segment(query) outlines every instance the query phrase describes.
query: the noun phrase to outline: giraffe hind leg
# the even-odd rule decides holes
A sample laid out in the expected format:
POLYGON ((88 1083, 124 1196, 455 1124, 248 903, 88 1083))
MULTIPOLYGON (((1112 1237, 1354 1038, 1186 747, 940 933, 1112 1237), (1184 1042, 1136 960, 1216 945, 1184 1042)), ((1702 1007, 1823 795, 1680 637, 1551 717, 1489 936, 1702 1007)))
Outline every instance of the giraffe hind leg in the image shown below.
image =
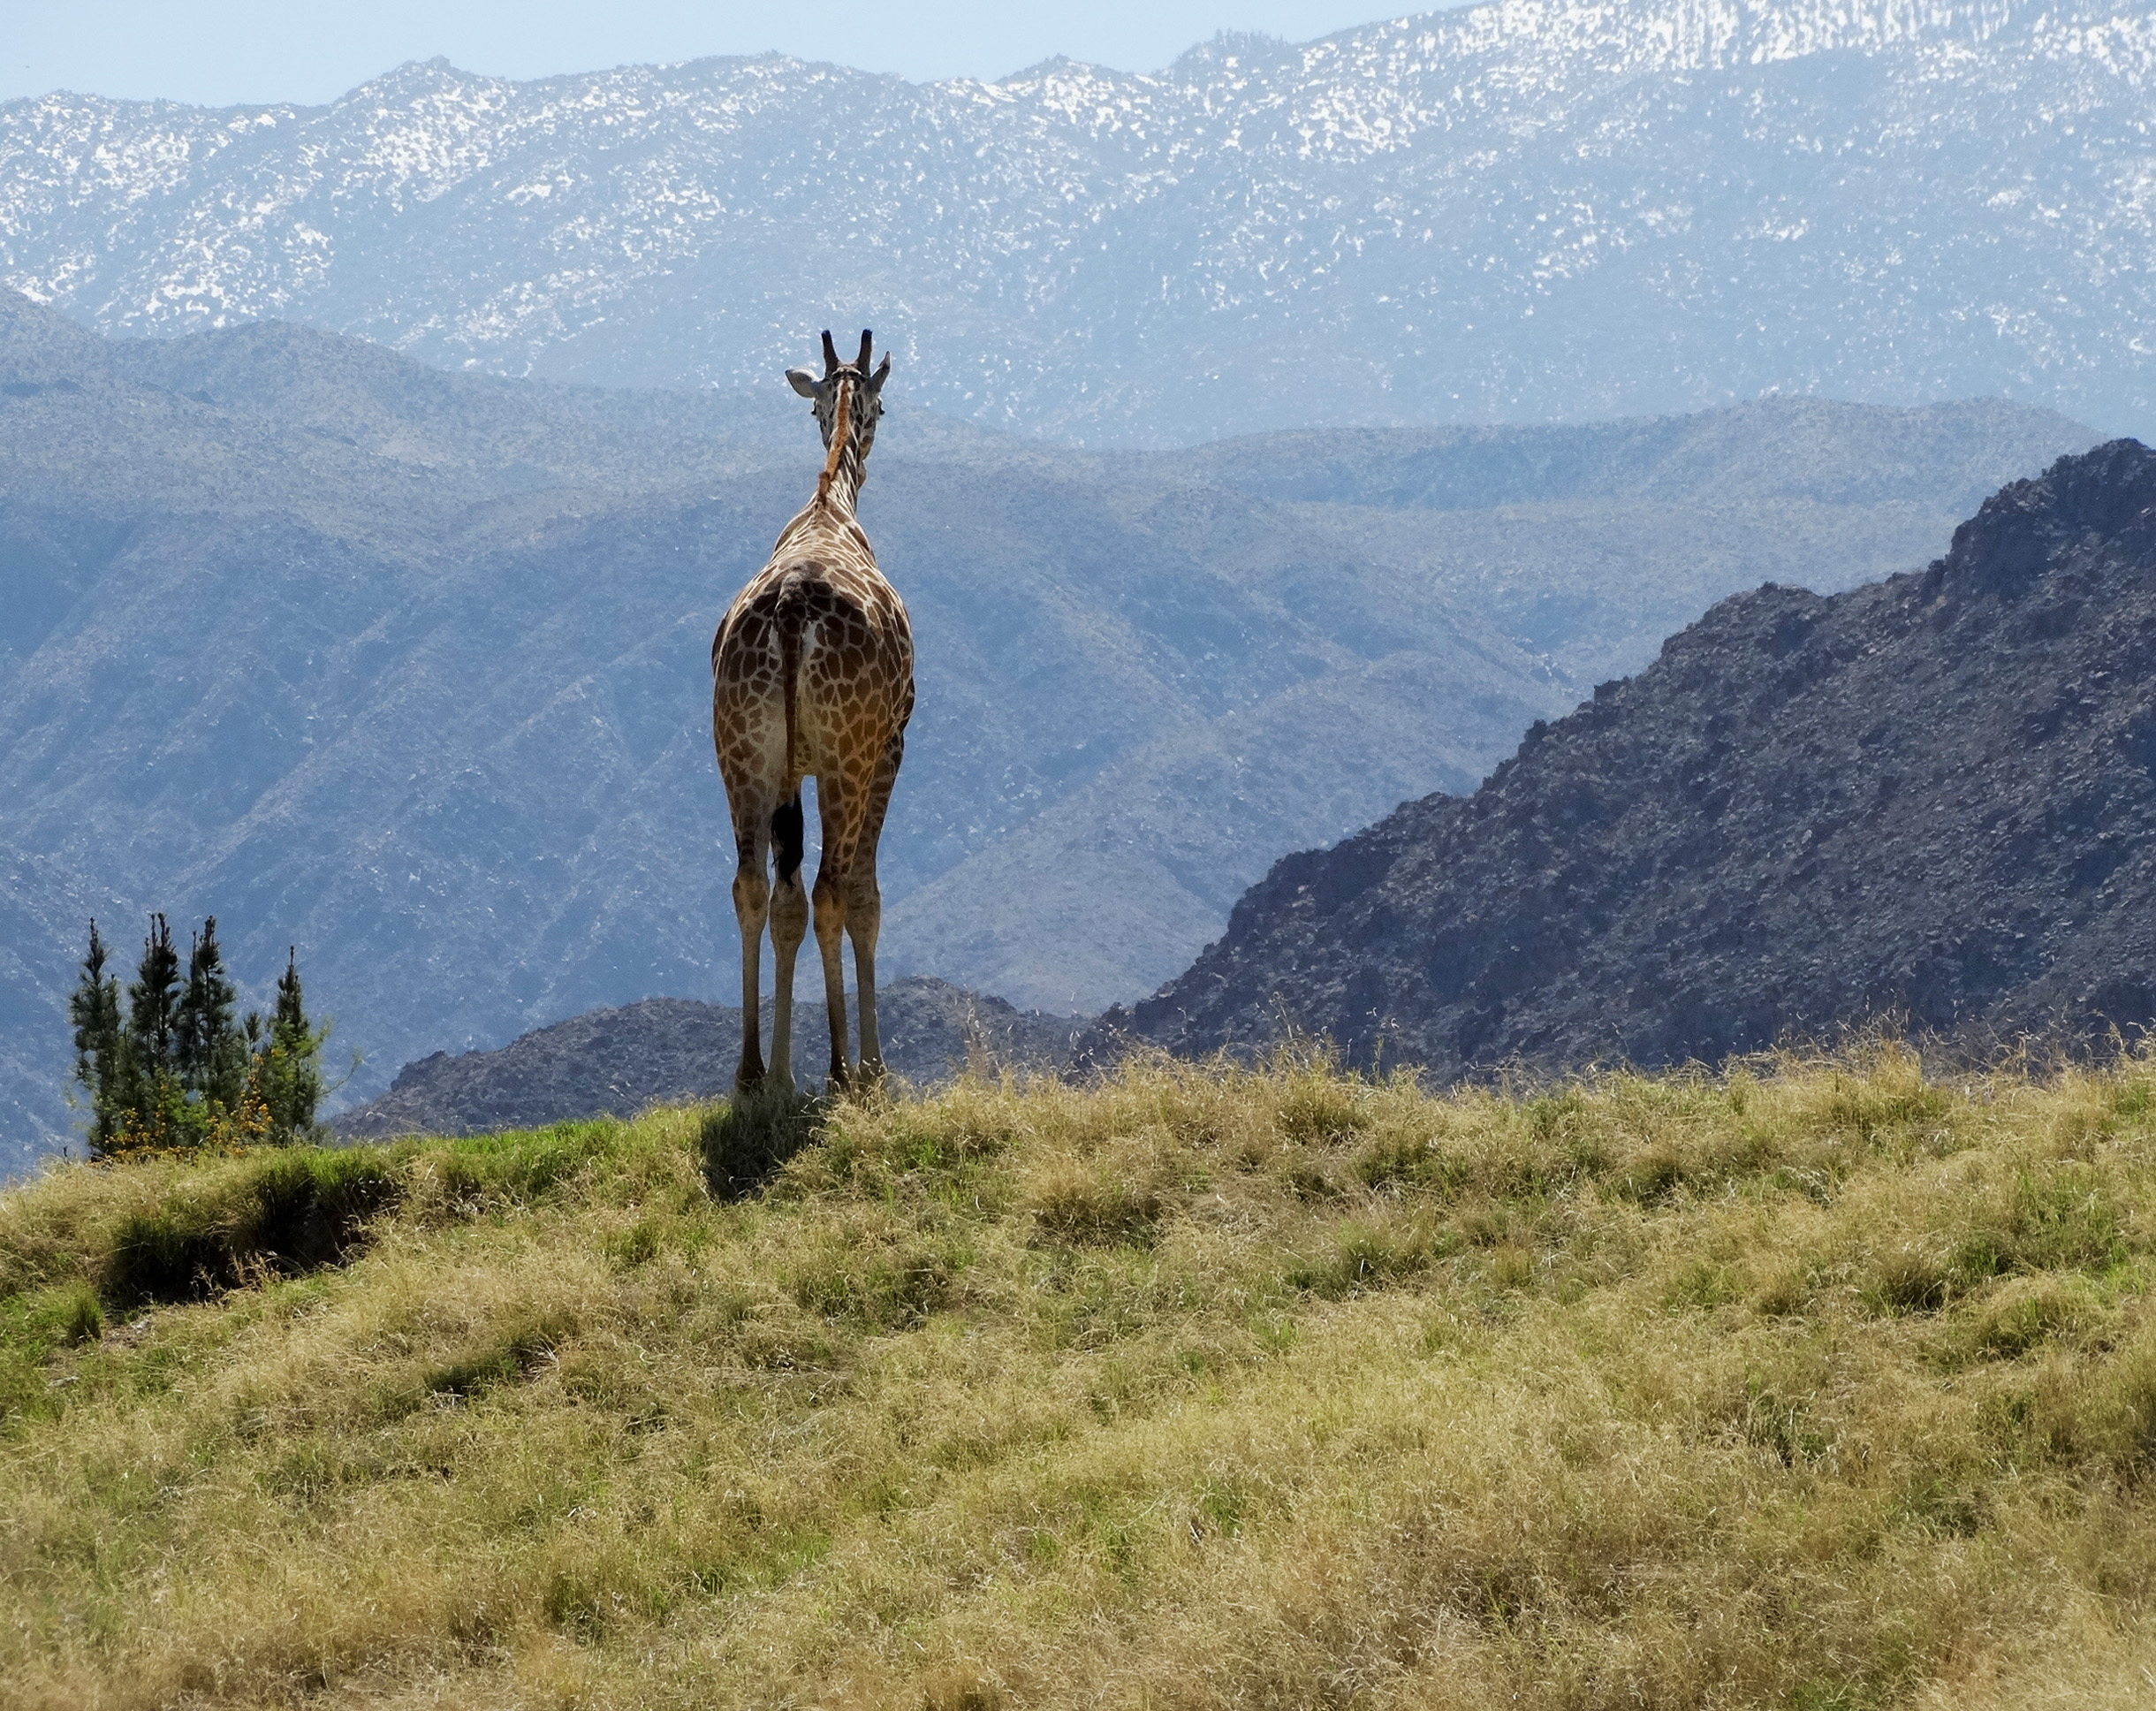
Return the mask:
POLYGON ((734 1082, 736 1091, 746 1091, 761 1085, 766 1071, 761 1048, 760 1003, 760 964, 761 945, 771 891, 765 871, 766 853, 761 828, 751 816, 746 825, 736 821, 737 871, 732 890, 740 941, 741 971, 741 1050, 734 1082))
POLYGON ((772 1073, 778 1085, 789 1092, 794 1088, 791 1061, 793 980, 799 950, 808 932, 808 903, 801 876, 805 844, 804 817, 798 785, 790 798, 771 813, 771 826, 776 876, 770 912, 775 969, 772 1073))

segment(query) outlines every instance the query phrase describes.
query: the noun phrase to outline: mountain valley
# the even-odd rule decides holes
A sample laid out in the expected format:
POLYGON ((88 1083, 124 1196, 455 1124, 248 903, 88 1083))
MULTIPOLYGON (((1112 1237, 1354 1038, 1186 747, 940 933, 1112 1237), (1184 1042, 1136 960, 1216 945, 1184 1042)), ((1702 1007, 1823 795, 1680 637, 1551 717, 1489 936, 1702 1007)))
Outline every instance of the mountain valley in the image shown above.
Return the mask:
MULTIPOLYGON (((65 998, 91 913, 125 948, 152 907, 187 921, 215 913, 242 984, 267 980, 296 943, 312 1000, 366 1061, 342 1097, 371 1098, 405 1060, 490 1046, 599 1005, 732 995, 733 932, 721 803, 704 727, 710 630, 812 479, 814 430, 775 376, 761 398, 596 389, 444 374, 353 339, 268 323, 163 341, 104 340, 19 299, 0 299, 1 858, 9 867, 0 1092, 23 1157, 66 1136, 65 998)), ((884 965, 1064 1015, 1137 998, 1188 966, 1279 852, 1347 837, 1404 799, 1471 789, 1534 719, 1560 716, 1598 675, 1631 669, 1714 598, 1771 578, 1847 587, 1924 560, 1982 492, 2095 437, 2065 419, 1994 401, 1898 412, 1797 399, 1614 427, 1249 437, 1173 453, 1090 453, 991 434, 920 411, 900 382, 863 501, 865 521, 916 617, 922 698, 884 856, 884 965)))

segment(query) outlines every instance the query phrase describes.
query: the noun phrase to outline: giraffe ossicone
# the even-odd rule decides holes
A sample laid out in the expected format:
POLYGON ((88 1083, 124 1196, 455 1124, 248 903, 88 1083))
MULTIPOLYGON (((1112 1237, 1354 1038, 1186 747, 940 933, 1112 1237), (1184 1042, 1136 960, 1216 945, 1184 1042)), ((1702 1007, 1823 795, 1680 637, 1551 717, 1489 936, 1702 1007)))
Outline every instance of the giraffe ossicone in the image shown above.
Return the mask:
POLYGON ((883 574, 854 513, 891 366, 888 354, 871 372, 872 335, 864 330, 857 359, 842 364, 828 331, 823 334, 824 374, 789 369, 786 380, 811 403, 827 454, 814 497, 781 532, 768 563, 735 597, 712 643, 714 741, 738 855, 733 894, 741 944, 742 1050, 734 1086, 745 1091, 766 1081, 760 1027, 761 942, 768 923, 775 959, 771 1078, 790 1090, 793 964, 812 923, 824 967, 834 1086, 850 1081, 842 941, 854 944, 860 1018, 860 1071, 873 1076, 883 1069, 876 1010, 874 959, 881 914, 876 855, 914 703, 913 644, 906 606, 883 574), (815 778, 823 848, 813 891, 804 891, 802 779, 815 778))

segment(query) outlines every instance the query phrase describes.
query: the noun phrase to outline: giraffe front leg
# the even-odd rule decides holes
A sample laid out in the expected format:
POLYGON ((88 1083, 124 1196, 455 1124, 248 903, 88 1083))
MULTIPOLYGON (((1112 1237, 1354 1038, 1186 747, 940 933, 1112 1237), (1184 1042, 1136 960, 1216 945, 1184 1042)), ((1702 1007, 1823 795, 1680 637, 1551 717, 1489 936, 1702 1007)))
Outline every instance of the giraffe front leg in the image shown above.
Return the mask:
POLYGON ((884 1073, 876 995, 875 954, 880 926, 880 894, 872 863, 862 860, 851 877, 845 927, 854 950, 860 1038, 859 1072, 863 1080, 877 1081, 884 1073))
POLYGON ((807 932, 809 903, 800 876, 804 846, 803 816, 798 789, 790 800, 772 814, 771 828, 778 880, 771 901, 771 923, 775 960, 774 1026, 771 1068, 778 1086, 789 1093, 795 1086, 791 1066, 791 1027, 793 1008, 793 981, 799 950, 807 932))
POLYGON ((887 741, 869 791, 854 859, 846 929, 854 946, 860 1021, 860 1068, 864 1078, 879 1078, 884 1071, 877 1017, 875 956, 880 929, 880 890, 875 863, 882 828, 903 754, 903 728, 887 741))
POLYGON ((823 957, 831 1051, 831 1082, 835 1088, 849 1083, 846 1014, 842 958, 855 856, 869 799, 873 775, 864 769, 846 777, 819 776, 817 787, 823 848, 814 891, 814 927, 823 957))
POLYGON ((864 1078, 878 1079, 884 1072, 877 1010, 875 965, 875 947, 880 924, 880 897, 871 878, 864 901, 859 888, 848 911, 848 934, 854 947, 860 1031, 860 1070, 864 1078))

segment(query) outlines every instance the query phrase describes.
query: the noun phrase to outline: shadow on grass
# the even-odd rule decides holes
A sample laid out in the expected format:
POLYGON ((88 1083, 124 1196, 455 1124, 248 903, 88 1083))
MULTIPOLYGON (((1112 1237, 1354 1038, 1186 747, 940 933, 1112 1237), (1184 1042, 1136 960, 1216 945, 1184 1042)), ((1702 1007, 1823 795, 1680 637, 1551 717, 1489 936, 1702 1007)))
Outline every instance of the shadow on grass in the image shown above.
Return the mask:
POLYGON ((763 1188, 790 1157, 816 1137, 829 1099, 770 1089, 740 1096, 703 1120, 700 1141, 705 1180, 712 1198, 727 1202, 744 1198, 763 1188))
POLYGON ((150 1207, 131 1212, 118 1222, 100 1271, 101 1291, 114 1306, 206 1298, 261 1274, 294 1275, 342 1260, 360 1241, 368 1220, 393 1204, 401 1188, 399 1175, 389 1160, 376 1153, 307 1148, 259 1152, 150 1207))

